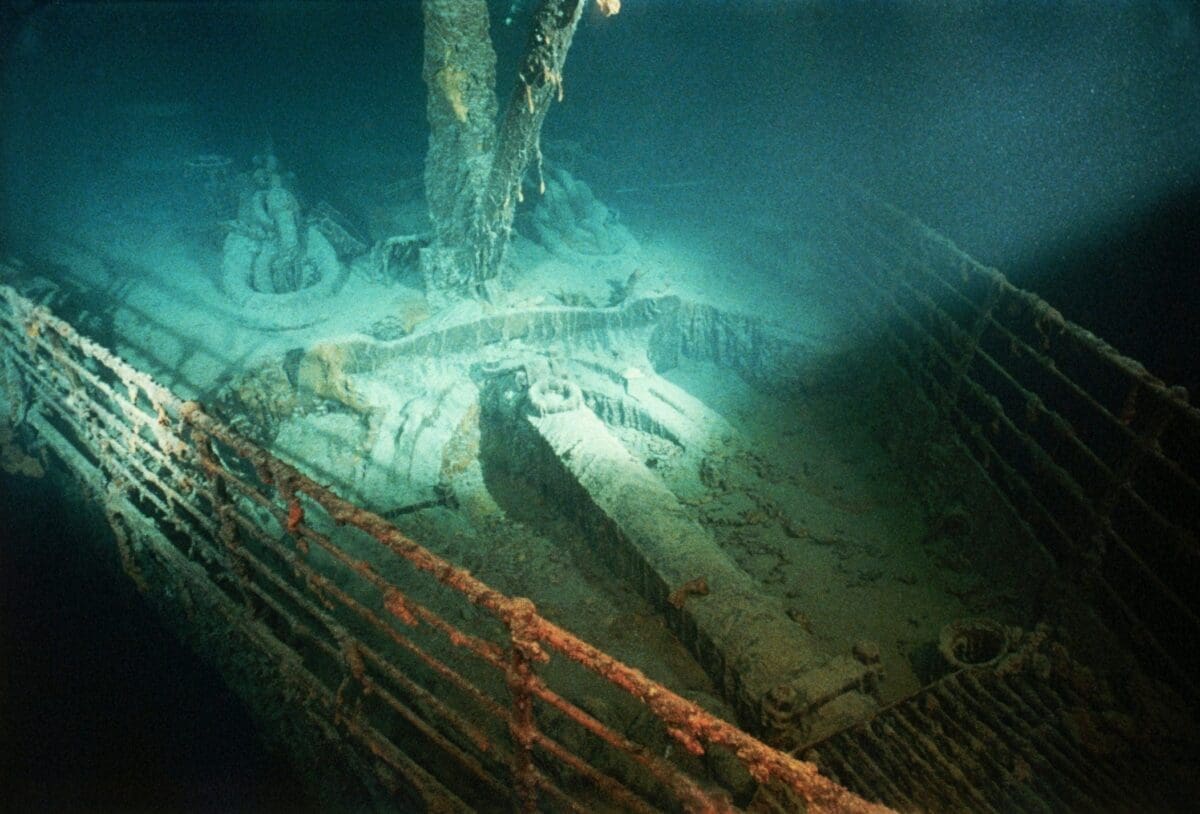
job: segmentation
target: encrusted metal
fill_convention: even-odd
[[[137,558],[177,580],[171,591],[191,614],[208,607],[267,652],[303,714],[343,747],[348,744],[381,784],[412,804],[438,810],[505,809],[595,810],[599,805],[634,810],[724,811],[735,808],[729,793],[613,729],[581,706],[580,690],[624,693],[646,706],[688,754],[725,748],[762,785],[790,790],[814,812],[885,811],[821,775],[814,765],[777,751],[542,617],[529,600],[502,594],[406,537],[385,519],[348,502],[220,423],[195,402],[186,402],[8,286],[0,286],[0,334],[6,347],[7,386],[25,396],[25,421],[103,500],[131,576],[149,591],[157,590]],[[576,750],[585,739],[590,745],[586,758]]]
[[[78,475],[105,509],[125,568],[142,590],[167,594],[184,615],[214,617],[236,634],[238,646],[259,649],[296,713],[399,805],[438,810],[733,810],[732,794],[601,720],[613,692],[646,706],[686,756],[725,751],[759,784],[759,808],[805,804],[810,812],[885,811],[877,803],[922,810],[1158,810],[1178,803],[1157,748],[1189,740],[1145,731],[1187,717],[1171,714],[1158,684],[1124,689],[1138,703],[1118,705],[1060,650],[988,660],[968,640],[963,661],[989,665],[959,670],[864,722],[821,740],[805,761],[770,747],[542,617],[528,599],[506,596],[405,536],[384,518],[342,498],[151,379],[8,286],[0,286],[0,326],[8,423],[26,425]],[[1032,569],[1059,579],[1064,573],[1138,652],[1143,666],[1195,701],[1200,617],[1189,599],[1200,577],[1200,412],[1175,390],[907,215],[850,189],[832,196],[828,226],[813,233],[821,258],[862,277],[858,304],[879,342],[865,351],[897,362],[870,366],[886,391],[907,394],[878,422],[893,454],[909,460],[924,500],[971,505],[977,533],[1003,536],[978,542],[973,555],[1012,558],[1031,551],[1060,568]],[[616,312],[499,315],[405,344],[349,346],[340,350],[348,367],[378,365],[390,354],[435,351],[440,343],[530,332],[587,331],[607,319],[648,321],[669,301],[636,301]],[[788,360],[762,328],[725,323],[716,339],[731,369],[753,382],[755,353]],[[680,619],[711,586],[690,573],[655,590]],[[678,346],[655,347],[656,354],[685,353],[709,324],[701,306],[679,307]],[[763,710],[787,722],[797,703],[793,687],[780,685]],[[560,387],[539,419],[553,419],[558,401],[577,403],[573,389]],[[862,666],[878,663],[878,651],[865,644],[854,652]],[[623,409],[620,402],[593,396],[596,411]],[[952,444],[930,443],[949,427]]]
[[[831,737],[808,753],[824,770],[858,792],[904,811],[1040,812],[1051,811],[1171,811],[1192,808],[1190,792],[1173,778],[1169,766],[1179,758],[1170,752],[1173,737],[1144,714],[1142,720],[1104,706],[1114,703],[1086,670],[1073,662],[1063,649],[1041,642],[1000,670],[972,668],[954,672],[909,699],[893,705],[869,721]]]
[[[1190,598],[1200,577],[1200,411],[1189,403],[1187,391],[1164,383],[1034,295],[1011,284],[999,271],[978,263],[943,236],[864,191],[843,186],[830,200],[830,225],[822,241],[827,258],[864,281],[861,303],[873,329],[882,333],[881,349],[935,409],[940,424],[950,426],[980,477],[1060,567],[1135,647],[1142,662],[1164,675],[1180,691],[1196,699],[1200,649],[1179,645],[1200,639],[1200,616]],[[897,409],[890,419],[893,451],[910,459],[921,489],[936,489],[938,465],[927,459],[931,447],[911,409]]]

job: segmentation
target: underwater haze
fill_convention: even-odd
[[[587,13],[568,59],[569,92],[548,118],[545,137],[585,145],[595,161],[587,180],[612,207],[630,207],[633,191],[677,193],[736,223],[743,198],[769,201],[814,164],[853,178],[926,220],[983,262],[994,265],[1174,382],[1200,384],[1188,355],[1169,339],[1194,331],[1196,192],[1200,130],[1200,76],[1197,10],[1185,0],[980,2],[736,2],[628,2],[615,18]],[[4,239],[13,248],[45,218],[98,203],[78,200],[88,182],[126,163],[149,170],[202,152],[248,160],[270,137],[307,192],[345,207],[349,180],[365,174],[394,179],[418,169],[426,139],[420,12],[416,0],[365,3],[8,4],[2,120]],[[533,3],[492,2],[493,32],[499,53],[500,99],[505,99]],[[174,190],[126,189],[95,216],[115,218],[135,192],[165,196]]]
[[[932,522],[859,403],[821,388],[839,381],[838,354],[870,351],[886,327],[860,318],[850,281],[817,260],[824,178],[861,186],[923,222],[1169,383],[1200,392],[1200,13],[1184,0],[824,0],[624,0],[612,17],[587,4],[542,131],[537,163],[524,176],[498,297],[439,310],[413,263],[434,228],[426,195],[430,129],[420,2],[6,3],[0,22],[0,257],[9,283],[187,399],[196,399],[249,437],[510,594],[533,596],[546,613],[673,685],[715,698],[720,690],[627,581],[607,578],[593,542],[551,498],[517,478],[505,431],[491,428],[481,373],[495,358],[458,361],[459,346],[349,376],[314,350],[327,341],[390,344],[514,310],[607,312],[668,296],[765,320],[798,341],[817,359],[795,392],[767,376],[724,379],[713,361],[652,370],[656,349],[634,332],[582,362],[554,341],[536,352],[610,395],[587,402],[607,425],[650,373],[678,425],[647,408],[641,426],[609,428],[640,469],[664,481],[708,544],[724,549],[801,626],[841,653],[865,638],[881,641],[890,703],[928,684],[937,633],[950,619],[986,613],[1032,628],[1043,597],[1003,555],[972,562],[1005,587],[978,588],[958,556],[921,550],[965,535],[961,507]],[[120,572],[100,516],[59,476],[23,480],[15,452],[0,483],[0,809],[295,810],[313,805],[211,666],[179,644]],[[488,0],[500,109],[513,97],[536,0]],[[282,200],[300,237],[286,235],[268,201],[253,224],[248,201]],[[273,227],[276,255],[308,252],[287,265],[255,266]],[[772,514],[737,492],[746,483],[784,509]],[[777,541],[813,548],[792,561],[771,551]],[[877,540],[904,541],[894,559],[878,552]],[[108,758],[127,746],[139,765]]]

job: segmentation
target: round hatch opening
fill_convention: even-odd
[[[955,620],[943,628],[940,635],[939,650],[948,663],[954,668],[983,667],[993,665],[1008,652],[1008,637],[1004,627],[993,620],[982,618]]]

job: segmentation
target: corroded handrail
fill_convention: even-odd
[[[828,223],[830,258],[860,278],[864,309],[882,315],[877,324],[889,353],[956,435],[992,489],[1070,578],[1083,588],[1110,625],[1124,634],[1144,664],[1171,680],[1178,690],[1195,699],[1200,654],[1178,644],[1200,636],[1200,616],[1190,599],[1200,568],[1200,414],[1185,389],[1167,384],[1031,292],[1015,286],[1001,272],[977,262],[946,237],[865,190],[842,184]],[[900,421],[894,437],[915,439],[910,422]]]
[[[13,288],[1,285],[0,334],[5,335],[9,398],[54,418],[99,465],[112,485],[134,496],[189,548],[202,541],[207,561],[223,564],[247,607],[265,609],[346,675],[329,704],[334,719],[431,803],[443,796],[464,805],[361,715],[362,696],[374,695],[487,789],[510,793],[523,811],[535,811],[542,799],[571,810],[584,810],[535,760],[536,755],[590,781],[598,794],[627,810],[655,810],[641,791],[600,770],[540,729],[534,714],[535,699],[645,771],[686,811],[732,811],[728,794],[685,773],[673,763],[614,730],[550,687],[537,668],[555,654],[576,663],[647,707],[681,746],[698,756],[714,745],[730,750],[758,783],[791,790],[814,812],[885,812],[820,774],[815,766],[772,748],[541,616],[529,599],[507,596],[405,536],[387,520],[347,501],[210,416],[198,403],[185,401]],[[466,632],[385,577],[375,562],[347,551],[323,530],[322,513],[333,525],[355,527],[392,554],[502,623],[504,644]],[[509,734],[507,744],[393,665],[378,645],[352,633],[348,619],[416,660],[461,693]],[[506,706],[462,671],[408,634],[419,627],[500,673],[512,697]],[[359,581],[362,590],[345,588],[309,560],[315,548],[335,567]],[[348,696],[359,693],[356,711],[347,712]],[[503,778],[490,766],[499,760],[509,770]],[[135,568],[132,553],[122,551],[128,567]],[[400,696],[418,701],[420,713]]]

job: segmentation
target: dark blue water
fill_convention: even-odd
[[[88,522],[51,482],[2,477],[0,486],[0,810],[23,811],[253,811],[310,809],[286,763],[263,747],[244,708],[213,671],[162,626],[147,603],[120,572],[105,528],[88,528]]]

